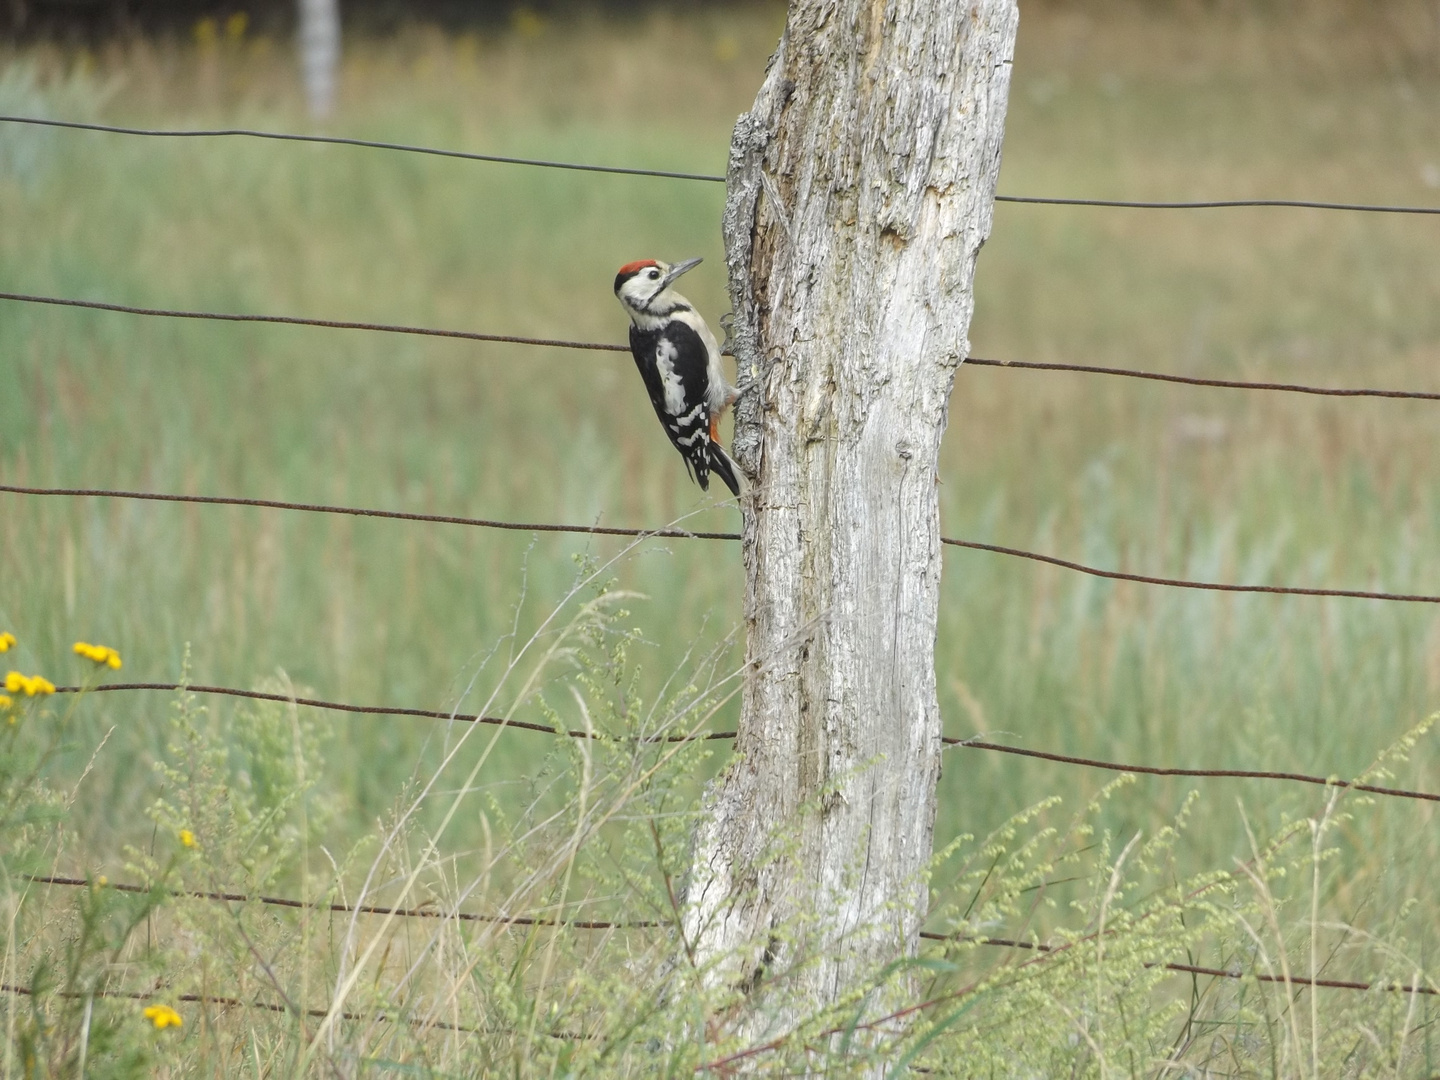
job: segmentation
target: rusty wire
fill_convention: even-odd
[[[1163,968],[1170,971],[1233,979],[1252,978],[1260,982],[1363,991],[1378,990],[1428,995],[1440,995],[1440,990],[1418,983],[1370,983],[1348,980],[1317,978],[1313,976],[1278,976],[1190,964],[1147,962],[1143,966],[1148,969]],[[922,931],[919,936],[926,940],[941,941],[956,940],[991,946],[1048,953],[1058,951],[1056,947],[1034,942],[988,937],[959,936]]]
[[[276,132],[254,129],[153,129],[0,114],[0,122],[143,137],[186,138],[242,137],[275,141],[333,145],[384,150],[483,162],[568,170],[717,183],[726,183],[724,175],[579,163],[495,155],[410,144],[336,136]],[[1165,209],[1292,208],[1394,214],[1440,215],[1440,207],[1289,199],[1245,199],[1168,201],[997,195],[994,201],[1016,204],[1135,209]]]
[[[994,201],[1024,204],[1130,209],[1190,210],[1209,209],[1258,208],[1289,208],[1398,214],[1440,215],[1440,207],[1290,199],[1245,199],[1170,201],[1018,196],[997,195]]]
[[[351,714],[398,716],[472,723],[599,741],[606,737],[601,734],[577,729],[565,730],[540,724],[478,714],[436,710],[428,710],[396,706],[365,706],[311,698],[212,685],[184,683],[135,682],[104,684],[93,686],[57,686],[55,693],[88,693],[126,691],[186,692],[296,705]],[[700,733],[692,736],[680,735],[645,737],[636,740],[642,742],[670,743],[734,738],[734,732]]]
[[[1337,388],[1300,384],[1242,380],[1229,380],[1177,375],[1147,370],[1081,364],[999,360],[975,357],[967,357],[964,365],[1014,370],[1050,371],[1125,377],[1197,387],[1285,392],[1312,395],[1357,398],[1375,398],[1409,400],[1440,400],[1440,392],[1415,391],[1369,388]]]
[[[1248,779],[1276,780],[1350,789],[1384,795],[1440,803],[1440,794],[1385,787],[1335,778],[1288,772],[1273,771],[1169,768],[1122,763],[1065,755],[998,744],[980,740],[945,737],[942,741],[946,746],[985,750],[1116,772],[1175,777]]]
[[[140,1001],[153,1001],[162,996],[181,1003],[245,1008],[292,1015],[298,1011],[311,1018],[324,1018],[330,1014],[326,1009],[310,1007],[299,1010],[281,1003],[258,1000],[245,1000],[233,997],[191,993],[171,994],[162,984],[147,992],[118,989],[111,990],[99,989],[84,993],[76,991],[57,991],[57,996],[72,999],[88,997]],[[395,1017],[383,1012],[368,1014],[345,1010],[337,1014],[343,1020],[354,1021],[401,1022],[411,1027],[436,1029],[471,1034],[503,1035],[514,1032],[477,1027],[415,1017]],[[0,992],[32,997],[36,992],[30,987],[0,983]],[[585,1037],[565,1032],[543,1032],[547,1037],[560,1040],[580,1039]]]
[[[610,535],[614,536],[738,540],[740,534],[725,532],[699,532],[670,528],[653,530],[619,527],[513,522],[499,520],[402,512],[330,505],[216,496],[198,496],[99,489],[46,488],[0,485],[0,493],[28,495],[91,497],[208,505],[225,505],[466,526],[525,532]]]
[[[672,171],[566,162],[496,155],[348,137],[275,132],[253,129],[150,129],[6,115],[0,115],[0,122],[136,136],[180,138],[242,137],[276,141],[334,145],[387,150],[490,163],[522,165],[565,170],[712,182],[724,182],[724,176]]]
[[[401,908],[376,905],[351,905],[335,902],[329,903],[299,900],[293,898],[214,891],[187,890],[175,891],[165,890],[171,894],[186,898],[221,902],[254,903],[285,908],[400,917],[479,922],[530,927],[568,927],[578,929],[645,929],[668,925],[657,921],[642,921],[627,923],[586,920],[561,920],[497,914],[481,914],[424,907]],[[84,878],[49,875],[27,875],[27,880],[37,884],[67,887],[99,887],[127,893],[148,894],[153,890],[143,885],[121,883],[108,883],[101,887]]]
[[[630,922],[537,919],[418,908],[407,909],[360,905],[327,904],[288,898],[220,892],[188,891],[174,894],[188,898],[225,902],[253,902],[289,908],[455,920],[479,921],[511,925],[542,926],[562,926],[575,929],[602,930],[658,929],[669,927],[671,923],[653,920]],[[1363,991],[1378,990],[1429,995],[1440,994],[1436,989],[1419,984],[1375,983],[1301,976],[1283,977],[1189,964],[1146,962],[1145,967],[1231,979],[1253,978],[1262,982]],[[1048,953],[1058,951],[1055,947],[1040,943],[1001,938],[950,934],[922,931],[919,938],[936,942],[961,941],[982,945]],[[83,878],[33,875],[27,879],[34,883],[54,886],[113,889],[117,891],[146,894],[151,889],[140,885],[110,883],[102,886]],[[205,998],[212,1001],[235,1005],[247,1004],[236,999]],[[266,1003],[262,1007],[285,1012],[285,1007]],[[4,986],[9,992],[28,993],[26,989]],[[200,1001],[199,996],[179,997],[183,1001]],[[344,1014],[346,1019],[362,1019],[366,1017]],[[311,1015],[325,1015],[324,1011],[314,1011]],[[128,993],[120,996],[150,996]]]
[[[274,324],[387,333],[596,351],[628,351],[628,347],[621,345],[484,333],[403,325],[276,315],[207,312],[153,308],[20,293],[0,292],[0,300],[168,318],[245,323]]]
[[[1113,580],[1218,592],[1289,595],[1380,600],[1417,603],[1440,603],[1440,596],[1425,594],[1405,594],[1376,591],[1219,583],[1167,578],[1101,569],[1052,556],[999,545],[942,537],[942,544],[963,548],[1001,554],[1049,564],[1093,576]]]
[[[0,300],[156,317],[353,330],[590,351],[627,352],[629,346],[574,340],[495,334],[397,324],[389,324],[292,316],[210,312],[146,307],[32,294],[0,292]],[[1411,400],[1440,400],[1440,392],[1368,388],[1333,388],[1302,384],[1204,378],[1144,370],[1081,364],[1010,361],[968,356],[964,363],[971,366],[1024,371],[1050,371],[1125,377],[1199,387],[1285,392],[1325,396]]]
[[[184,691],[300,705],[325,710],[356,714],[391,715],[481,723],[579,739],[603,739],[607,736],[579,730],[563,730],[548,726],[493,717],[390,706],[366,706],[210,685],[150,682],[56,687],[56,693],[88,693],[114,691]],[[945,746],[997,752],[1110,771],[1176,777],[1276,780],[1350,789],[1387,796],[1440,803],[1440,794],[1379,786],[1307,774],[1275,771],[1164,768],[1055,754],[977,740],[946,737],[942,740]],[[736,731],[712,731],[683,735],[639,737],[636,742],[673,742],[735,740]]]
[[[112,489],[48,488],[0,484],[0,493],[34,496],[88,497],[212,505],[227,505],[480,527],[513,531],[734,541],[740,539],[739,533],[694,531],[670,528],[652,529],[607,526],[517,522],[259,499],[141,492]],[[1219,583],[1159,577],[1107,570],[1022,549],[941,536],[944,545],[999,554],[1045,563],[1104,579],[1217,592],[1309,596],[1440,604],[1440,596],[1361,590]]]

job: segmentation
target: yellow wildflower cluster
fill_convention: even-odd
[[[161,1030],[171,1026],[179,1027],[183,1025],[183,1021],[178,1012],[168,1005],[156,1004],[144,1009],[143,1014],[146,1019],[150,1020],[156,1029]]]
[[[104,665],[117,670],[122,667],[122,661],[117,651],[107,646],[95,645],[81,641],[74,643],[73,650],[76,654],[92,661],[98,665]]]
[[[179,840],[182,845],[187,848],[194,848],[197,844],[195,837],[192,831],[188,829],[182,829],[179,833]]]
[[[12,670],[5,675],[4,688],[8,693],[19,693],[29,697],[53,694],[56,689],[53,683],[41,676],[26,676],[17,671]]]
[[[9,723],[13,725],[17,721],[13,708],[14,702],[12,698],[6,694],[0,694],[0,712],[6,715]],[[0,653],[5,653],[17,645],[17,640],[13,633],[7,632],[0,632]]]

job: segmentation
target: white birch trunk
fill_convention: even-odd
[[[686,937],[715,982],[754,991],[745,1031],[771,1036],[903,955],[914,955],[925,910],[942,739],[933,668],[941,562],[936,466],[955,372],[966,353],[976,255],[989,233],[1018,13],[1013,0],[791,0],[786,29],[752,111],[739,119],[732,144],[724,225],[740,386],[753,386],[738,404],[735,451],[751,485],[743,508],[748,671],[735,761],[708,794],[687,893]],[[784,1005],[763,992],[768,980],[784,975]]]
[[[339,0],[299,0],[299,47],[303,81],[310,115],[317,119],[323,119],[331,113],[333,106],[341,40]]]

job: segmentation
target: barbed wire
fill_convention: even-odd
[[[546,523],[530,523],[271,500],[220,496],[185,495],[106,489],[55,488],[0,484],[0,493],[31,496],[112,498],[143,501],[235,506],[489,528],[525,532],[739,541],[739,533]],[[1054,565],[1088,575],[1107,579],[1170,587],[1243,594],[1292,595],[1440,604],[1440,595],[1396,593],[1379,591],[1221,583],[1143,575],[1103,569],[1023,549],[941,536],[944,545],[993,553]]]
[[[472,714],[391,706],[369,706],[202,684],[147,682],[55,687],[57,693],[69,694],[125,691],[190,692],[290,704],[350,714],[389,715],[487,724],[558,736],[599,741],[616,737],[597,733]],[[979,740],[944,737],[942,741],[945,746],[991,751],[1116,772],[1175,777],[1272,780],[1351,789],[1369,793],[1421,801],[1440,802],[1440,794],[1381,786],[1309,774],[1275,771],[1177,768],[1148,766],[1056,754]],[[732,740],[738,736],[736,731],[711,731],[680,735],[635,737],[638,743],[656,743]]]
[[[220,892],[184,891],[170,894],[187,898],[221,902],[254,902],[287,908],[453,920],[481,921],[501,924],[597,930],[663,929],[674,925],[669,922],[653,920],[626,922],[593,920],[552,920],[478,914],[458,911],[448,912],[422,908],[386,908],[377,906],[332,904],[280,897]],[[1440,990],[1419,983],[1373,982],[1319,978],[1314,976],[1277,976],[1183,963],[1145,962],[1146,969],[1161,968],[1177,972],[1233,979],[1253,978],[1257,981],[1359,991],[1377,990],[1439,996]],[[988,946],[1048,953],[1059,951],[1056,947],[1041,943],[994,937],[921,931],[920,939],[939,942],[954,941]],[[110,889],[129,893],[148,894],[153,891],[145,886],[123,883],[97,884],[95,880],[74,877],[32,875],[27,878],[34,883],[61,887]],[[235,999],[223,999],[230,1004],[245,1004]],[[194,996],[180,1000],[200,1000]],[[281,1012],[285,1006],[272,1006]]]
[[[1143,966],[1148,969],[1162,968],[1170,971],[1234,979],[1250,978],[1261,982],[1364,991],[1375,989],[1386,991],[1440,996],[1440,990],[1417,982],[1410,984],[1393,982],[1380,983],[1320,978],[1313,976],[1279,976],[1260,973],[1248,973],[1238,970],[1180,963],[1145,962]],[[938,941],[954,940],[999,947],[1048,953],[1058,951],[1055,947],[1040,943],[1000,938],[950,935],[923,931],[919,935],[922,939]]]
[[[209,312],[180,309],[164,309],[25,293],[0,292],[0,300],[155,317],[352,330],[590,351],[629,352],[627,345],[560,339],[486,333],[409,325],[277,315]],[[967,356],[965,365],[1022,371],[1050,371],[1125,377],[1199,387],[1286,392],[1310,395],[1415,400],[1440,400],[1440,392],[1368,388],[1333,388],[1302,384],[1204,378],[1137,369],[1055,362],[1012,361]]]
[[[75,991],[56,991],[57,995],[65,998],[76,999],[87,997],[140,1001],[153,1000],[162,995],[172,1000],[189,1004],[214,1004],[229,1007],[249,1008],[280,1013],[294,1013],[294,1009],[281,1003],[261,1001],[251,1001],[230,997],[187,993],[183,994],[169,994],[164,986],[158,986],[147,992],[118,989],[99,989],[86,993]],[[0,982],[0,991],[19,996],[35,996],[35,991],[29,987]],[[323,1017],[328,1015],[328,1009],[308,1008],[302,1011],[309,1017]],[[340,1015],[347,1020],[371,1019],[363,1014],[346,1012]],[[476,1028],[454,1028],[462,1032],[481,1033]],[[384,1014],[377,1014],[379,1019],[389,1020]],[[436,1024],[447,1028],[451,1026]]]
[[[190,129],[155,129],[0,114],[0,122],[131,136],[170,138],[204,138],[233,137],[366,148],[482,162],[588,172],[718,183],[726,183],[724,175],[570,162],[488,154],[412,144],[338,136],[278,132],[244,128]],[[1287,199],[1242,199],[1177,201],[1128,200],[1035,196],[996,195],[994,201],[1021,204],[1109,208],[1179,210],[1245,208],[1291,208],[1393,214],[1438,215],[1440,207]]]
[[[576,929],[646,929],[669,925],[658,921],[642,921],[623,923],[605,921],[552,919],[496,914],[485,914],[420,907],[402,908],[379,905],[352,905],[336,902],[326,903],[274,896],[214,891],[166,889],[167,894],[185,898],[221,902],[251,903],[295,909],[401,917],[478,922],[531,927],[568,927]],[[146,886],[124,883],[107,883],[102,886],[90,879],[53,875],[27,875],[26,879],[34,883],[62,887],[97,887],[126,893],[147,895],[155,891]]]
[[[162,996],[179,1003],[235,1007],[295,1015],[297,1011],[310,1018],[325,1018],[330,1010],[314,1007],[299,1009],[280,1003],[205,994],[186,993],[174,994],[162,984],[147,992],[131,990],[98,988],[92,991],[55,991],[58,996],[69,999],[95,998],[140,1001],[153,1001]],[[384,1012],[369,1014],[345,1010],[337,1014],[341,1019],[349,1021],[398,1022],[412,1027],[427,1028],[471,1034],[502,1035],[517,1034],[509,1030],[477,1027],[417,1017],[397,1017]],[[21,996],[35,996],[34,988],[0,982],[0,992]],[[585,1038],[571,1033],[541,1031],[546,1037],[561,1040],[572,1040]]]

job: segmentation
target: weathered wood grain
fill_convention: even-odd
[[[748,1027],[756,1034],[782,1029],[797,1002],[832,1002],[865,973],[914,950],[925,909],[942,735],[933,673],[941,556],[936,467],[955,370],[967,352],[976,257],[990,229],[1018,13],[1014,0],[792,0],[786,29],[751,112],[738,119],[732,144],[724,220],[740,387],[734,452],[750,483],[743,501],[748,674],[735,761],[708,794],[688,889],[687,938],[718,981],[756,989],[782,970],[793,1004],[770,1013],[760,993]]]

